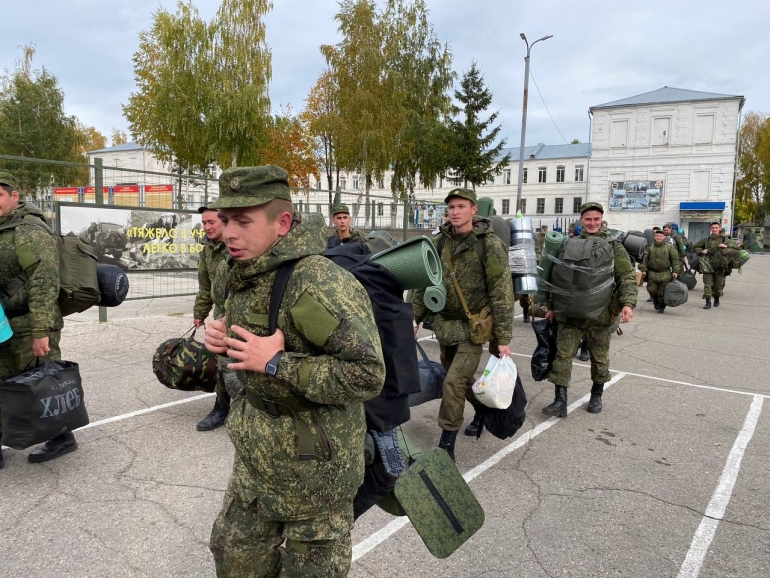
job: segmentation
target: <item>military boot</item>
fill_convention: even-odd
[[[528,307],[523,310],[523,322],[526,323],[530,323],[531,321]]]
[[[658,313],[660,314],[664,314],[666,306],[664,302],[661,300],[657,302],[657,306],[656,308]]]
[[[579,358],[582,361],[590,361],[590,353],[588,347],[587,342],[584,338],[582,341],[581,339]]]
[[[654,303],[655,299],[652,297],[651,297],[646,301],[649,303]]]
[[[586,410],[590,413],[600,413],[602,410],[602,404],[603,384],[593,383],[591,391],[591,396]]]
[[[720,305],[720,298],[719,296],[715,296],[713,299],[713,306],[715,307],[719,307]]]
[[[31,453],[28,457],[28,461],[32,463],[40,463],[52,460],[62,455],[75,451],[78,445],[73,434],[69,432],[55,437],[48,441],[42,446]]]
[[[555,399],[553,403],[543,408],[542,412],[548,415],[560,417],[567,417],[567,388],[564,386],[555,385]]]
[[[711,298],[709,297],[706,298],[706,303],[703,307],[703,309],[709,309],[712,307]]]
[[[442,434],[439,442],[438,447],[445,450],[449,455],[453,462],[455,461],[455,444],[458,432],[454,431],[442,430]]]
[[[474,416],[473,421],[465,428],[464,433],[466,436],[479,438],[483,430],[483,415],[477,411]]]
[[[229,398],[226,403],[221,394],[217,393],[217,394],[214,406],[210,413],[199,422],[196,426],[197,431],[210,431],[216,429],[224,424],[229,413]]]

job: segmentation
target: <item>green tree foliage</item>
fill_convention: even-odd
[[[739,146],[740,154],[738,162],[738,177],[736,191],[736,216],[738,220],[749,220],[761,226],[770,212],[770,144],[770,118],[766,113],[748,112],[745,117],[739,132]]]
[[[318,164],[323,167],[326,173],[329,196],[329,205],[333,204],[332,193],[339,184],[339,171],[336,172],[336,184],[334,180],[334,172],[337,166],[336,159],[336,139],[340,118],[336,100],[338,93],[332,71],[327,69],[320,76],[306,98],[305,107],[299,118],[307,127],[309,132],[315,143],[315,152]]]
[[[35,51],[32,46],[24,46],[22,59],[17,64],[15,70],[4,75],[0,85],[0,154],[62,161],[83,162],[81,154],[86,139],[75,116],[67,115],[64,110],[64,95],[59,86],[58,79],[44,67],[38,70],[32,70],[32,61]],[[55,165],[10,161],[3,161],[2,169],[13,172],[19,182],[19,191],[34,198],[42,198],[46,187],[78,184],[78,168]]]
[[[510,161],[510,154],[498,158],[506,142],[505,138],[493,145],[501,129],[501,125],[491,128],[498,116],[498,112],[493,113],[485,119],[480,118],[492,102],[492,93],[484,84],[484,80],[476,62],[472,62],[470,69],[464,73],[461,83],[461,89],[455,91],[455,96],[461,106],[455,106],[454,115],[460,116],[460,120],[450,119],[450,172],[448,176],[451,182],[466,187],[470,184],[474,188],[498,175]]]
[[[116,146],[129,143],[128,136],[125,131],[122,131],[115,127],[113,127],[111,137],[111,146]]]
[[[273,5],[265,0],[224,0],[211,23],[203,21],[192,2],[179,2],[174,15],[162,8],[155,13],[152,28],[140,33],[139,49],[134,56],[134,70],[137,89],[123,108],[130,130],[137,142],[155,154],[159,159],[196,172],[206,172],[215,160],[225,167],[241,164],[257,164],[255,154],[269,121],[269,101],[267,90],[270,77],[270,53],[266,46],[263,17]]]

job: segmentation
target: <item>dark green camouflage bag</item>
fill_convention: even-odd
[[[217,356],[206,349],[203,343],[195,340],[195,327],[189,337],[172,338],[160,344],[153,355],[152,366],[153,372],[160,382],[168,388],[186,391],[200,391],[213,392],[215,388],[217,379]]]

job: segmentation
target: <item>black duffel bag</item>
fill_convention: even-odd
[[[557,323],[550,323],[547,319],[539,319],[531,322],[531,325],[535,333],[537,342],[537,346],[531,359],[531,370],[532,376],[535,381],[541,381],[546,379],[552,368],[553,362],[556,356]]]
[[[505,409],[498,409],[485,406],[480,404],[477,409],[482,415],[483,423],[483,427],[493,435],[502,440],[512,437],[522,426],[526,418],[526,412],[527,398],[521,380],[520,376],[517,375],[512,401],[509,407]],[[483,428],[479,427],[477,438],[480,437]]]
[[[0,381],[0,404],[2,408],[2,444],[20,450],[43,442],[88,424],[89,420],[84,401],[84,394],[78,364],[70,361],[57,361],[49,360],[16,376],[3,377]]]
[[[692,290],[697,286],[697,280],[694,269],[688,269],[679,275],[678,279],[687,286],[688,290]]]
[[[420,391],[409,395],[409,406],[412,407],[437,399],[441,399],[443,391],[443,383],[446,376],[446,372],[441,364],[430,360],[423,349],[418,342],[415,342],[418,351],[422,359],[418,362],[418,366],[420,378]]]

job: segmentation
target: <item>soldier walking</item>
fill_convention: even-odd
[[[709,310],[712,306],[712,296],[714,308],[720,306],[720,298],[724,292],[726,274],[729,274],[730,268],[733,259],[727,252],[738,248],[735,242],[722,233],[720,223],[716,221],[710,224],[710,236],[699,241],[694,246],[694,251],[700,255],[699,264],[703,277],[704,288],[703,297],[706,302],[703,308]]]
[[[481,357],[483,342],[472,334],[466,310],[473,314],[488,313],[492,320],[492,328],[485,341],[496,343],[499,355],[510,355],[509,343],[512,337],[513,291],[508,262],[508,247],[493,233],[490,219],[477,216],[477,197],[473,190],[457,188],[451,191],[446,198],[449,220],[434,239],[441,260],[446,291],[446,304],[444,309],[434,317],[433,328],[439,343],[441,363],[447,371],[438,418],[438,423],[442,430],[439,446],[447,451],[453,460],[457,433],[462,425],[466,399],[476,408],[479,404],[471,389]],[[425,290],[417,290],[414,295],[413,304],[416,325],[415,332],[428,313],[423,300]],[[472,422],[465,430],[466,435],[476,437],[482,424],[482,414],[477,410]]]
[[[352,275],[321,255],[326,247],[326,229],[323,223],[302,223],[293,210],[287,172],[276,166],[230,168],[219,176],[220,197],[214,204],[223,223],[223,238],[233,259],[226,284],[229,292],[224,318],[211,322],[206,329],[206,348],[234,360],[228,367],[236,371],[246,394],[234,401],[226,426],[235,448],[234,466],[222,508],[214,523],[210,543],[218,577],[262,577],[347,576],[352,556],[353,499],[363,479],[365,423],[363,402],[376,396],[384,383],[385,369],[377,328],[367,293]],[[295,262],[278,310],[278,328],[269,335],[269,305],[278,271],[289,262]]]
[[[368,245],[368,240],[367,236],[350,226],[351,219],[348,206],[344,204],[340,204],[332,206],[332,219],[336,228],[334,233],[328,237],[327,244],[327,249],[333,248],[341,244],[360,242]]]
[[[663,299],[666,286],[681,273],[681,266],[679,256],[673,244],[667,243],[664,231],[659,230],[654,233],[654,242],[645,254],[643,261],[639,268],[647,279],[647,290],[653,301],[654,308],[658,313],[663,314],[666,306]]]
[[[609,238],[614,255],[613,270],[615,291],[606,308],[597,319],[583,319],[555,313],[553,302],[549,303],[546,319],[558,323],[557,340],[557,354],[548,378],[555,386],[555,401],[542,410],[546,415],[566,417],[568,404],[567,391],[571,381],[572,358],[582,338],[586,340],[590,355],[592,386],[588,412],[599,413],[602,409],[602,397],[604,384],[610,380],[609,367],[609,353],[611,330],[619,315],[621,324],[632,320],[638,292],[634,272],[628,253],[617,238]],[[581,225],[580,240],[595,237],[608,240],[610,230],[602,227],[603,206],[596,202],[587,202],[581,208]]]
[[[227,279],[221,278],[226,272],[225,268],[219,271],[226,258],[227,249],[222,238],[222,224],[217,214],[217,210],[203,205],[198,210],[201,215],[201,220],[205,236],[200,240],[204,248],[200,254],[198,264],[198,275],[199,289],[195,299],[193,316],[195,327],[200,328],[214,306],[214,319],[219,319],[224,313],[224,285]],[[217,381],[215,388],[215,401],[213,409],[195,426],[198,431],[211,431],[223,425],[228,415],[231,401],[220,372],[218,372]],[[223,287],[214,287],[219,283]]]
[[[6,316],[13,331],[13,337],[0,344],[0,376],[14,376],[23,372],[36,359],[61,360],[60,341],[63,320],[58,303],[60,281],[59,262],[59,242],[48,227],[44,214],[35,206],[20,200],[15,178],[9,172],[0,172],[0,227],[18,219],[18,225],[0,232],[0,291]],[[34,463],[45,462],[76,450],[78,445],[72,432],[65,432],[53,438],[29,454],[28,461]],[[6,295],[12,283],[19,279],[23,281],[22,287],[11,295]],[[4,465],[3,456],[0,448],[0,470]]]

